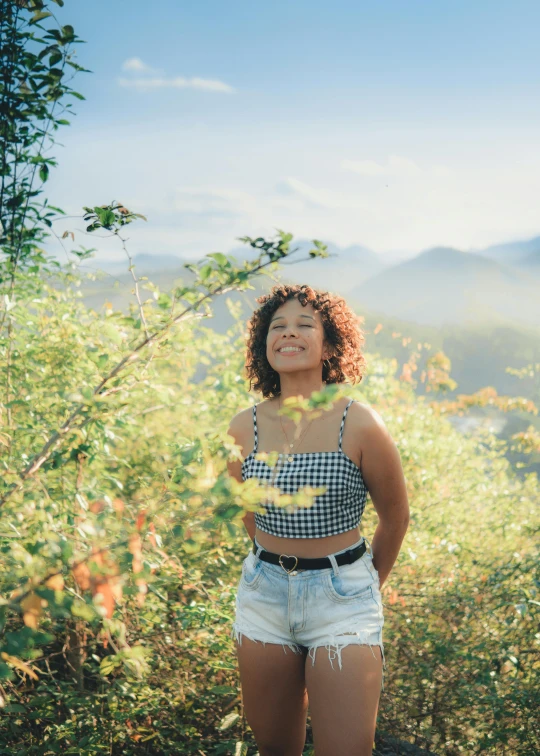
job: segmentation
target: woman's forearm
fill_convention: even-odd
[[[256,526],[254,516],[251,512],[243,518],[243,522],[246,529],[252,541],[254,541],[256,529]]]
[[[371,544],[373,556],[373,563],[378,572],[381,588],[390,573],[399,553],[404,538],[409,525],[408,519],[406,522],[398,524],[379,521],[374,534]]]

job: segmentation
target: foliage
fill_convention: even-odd
[[[247,734],[230,634],[236,584],[248,540],[240,520],[246,510],[257,507],[256,481],[239,484],[226,473],[227,457],[240,453],[225,432],[230,416],[250,402],[243,379],[243,320],[238,309],[233,312],[237,322],[224,338],[195,318],[179,321],[138,362],[125,361],[142,340],[138,302],[129,317],[108,309],[101,315],[80,305],[76,275],[67,270],[61,291],[32,273],[19,273],[17,305],[5,316],[12,319],[12,375],[11,428],[3,424],[4,465],[1,595],[3,684],[6,714],[1,739],[9,747],[73,750],[78,738],[88,753],[97,753],[109,742],[114,752],[133,753],[148,741],[154,753],[231,753]],[[379,728],[429,745],[439,753],[528,753],[536,741],[533,714],[537,699],[538,556],[535,546],[538,481],[534,475],[518,481],[503,456],[503,446],[487,433],[469,439],[454,431],[435,402],[416,395],[408,382],[395,379],[393,364],[368,354],[369,373],[360,386],[338,389],[379,409],[401,451],[411,503],[411,525],[395,568],[383,589],[388,682],[381,701]],[[173,320],[159,305],[161,291],[141,303],[150,334]],[[80,414],[40,466],[21,483],[21,477],[79,406]],[[362,526],[368,537],[377,523],[369,506]],[[111,372],[115,375],[102,396],[95,390]],[[201,362],[208,370],[199,383],[192,379]],[[125,373],[114,371],[124,360]]]
[[[70,121],[60,116],[70,111],[71,103],[67,103],[60,113],[55,114],[61,99],[71,96],[84,101],[84,96],[68,87],[64,82],[67,71],[89,72],[74,61],[73,45],[81,42],[70,25],[46,30],[40,22],[53,15],[43,0],[1,0],[0,7],[2,49],[0,85],[0,135],[2,150],[0,177],[0,243],[9,263],[2,272],[12,279],[18,265],[30,261],[35,252],[35,246],[47,236],[44,226],[52,227],[51,217],[61,209],[47,205],[47,199],[41,207],[34,199],[44,190],[33,188],[37,172],[42,184],[49,178],[49,167],[57,165],[54,159],[45,155],[47,142],[56,143],[48,129],[55,131],[62,125],[69,125]],[[64,0],[53,0],[57,5],[62,6]],[[36,29],[43,31],[43,36],[38,36]]]
[[[240,453],[225,432],[232,415],[251,402],[243,377],[244,326],[241,311],[228,301],[236,323],[223,337],[201,324],[218,295],[249,288],[254,276],[276,272],[282,259],[294,253],[291,235],[279,230],[275,240],[243,238],[256,255],[241,266],[219,251],[186,268],[192,276],[165,291],[137,278],[121,232],[125,224],[145,217],[117,203],[84,209],[87,233],[112,232],[125,249],[134,282],[134,300],[129,315],[107,308],[101,314],[82,305],[77,265],[60,266],[37,246],[52,223],[48,208],[30,204],[35,192],[12,161],[28,159],[40,127],[31,118],[52,117],[47,108],[66,92],[56,67],[76,38],[72,27],[46,31],[41,41],[27,30],[50,15],[45,2],[2,3],[2,29],[12,54],[3,60],[1,125],[4,154],[0,208],[3,227],[0,269],[1,482],[0,575],[0,752],[14,754],[84,753],[89,754],[246,754],[253,743],[243,715],[231,628],[240,565],[250,543],[242,524],[243,513],[259,506],[256,480],[240,484],[227,474],[227,461]],[[505,445],[486,432],[463,437],[447,422],[441,397],[452,384],[448,359],[441,350],[430,363],[430,395],[417,396],[411,372],[396,379],[396,360],[366,354],[369,370],[360,387],[339,386],[312,399],[317,407],[341,392],[372,405],[382,414],[401,452],[411,504],[411,523],[401,554],[383,590],[388,681],[380,706],[379,729],[446,754],[531,754],[540,748],[535,715],[538,709],[538,479],[533,473],[517,479],[504,457]],[[373,507],[368,507],[362,527],[368,538],[375,524]],[[37,154],[41,180],[46,180],[48,162]],[[309,258],[327,254],[316,239]],[[27,52],[29,42],[46,45],[38,55]],[[459,400],[464,404],[484,402],[484,394]],[[201,364],[207,369],[203,379],[194,379]],[[513,412],[517,403],[508,400],[502,410]],[[534,413],[535,407],[518,403],[521,411]],[[74,256],[85,260],[93,250],[84,250]],[[39,68],[48,55],[49,72]]]
[[[457,393],[472,393],[480,386],[488,384],[495,387],[499,394],[512,394],[519,390],[525,397],[540,402],[540,371],[531,369],[540,358],[538,326],[525,327],[518,324],[474,323],[463,325],[448,324],[440,327],[428,326],[406,321],[390,316],[375,315],[364,309],[366,334],[377,334],[377,351],[384,357],[398,360],[398,366],[405,365],[413,357],[419,376],[426,371],[428,358],[435,352],[443,352],[451,360],[451,373],[458,386],[453,389],[447,388],[446,394],[453,397]],[[420,380],[416,386],[418,393],[428,392]]]

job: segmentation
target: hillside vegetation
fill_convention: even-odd
[[[71,124],[71,100],[86,98],[68,85],[75,74],[92,72],[75,62],[74,46],[83,43],[70,23],[60,24],[55,13],[65,0],[16,1],[2,3],[0,227],[0,550],[0,753],[12,756],[72,754],[79,756],[256,756],[253,738],[244,716],[231,628],[241,564],[251,544],[241,521],[246,511],[256,509],[262,495],[254,479],[241,484],[227,474],[227,461],[240,455],[226,431],[232,415],[261,398],[249,394],[243,370],[245,322],[237,296],[249,302],[261,275],[290,269],[292,235],[279,230],[276,240],[242,238],[247,254],[238,262],[216,251],[179,269],[181,281],[165,271],[145,278],[135,267],[123,234],[126,224],[147,218],[117,202],[83,208],[84,233],[113,236],[126,260],[127,281],[117,277],[124,301],[113,300],[114,286],[95,302],[86,301],[81,271],[47,256],[42,247],[65,212],[39,198],[57,160],[49,153],[54,131]],[[329,386],[310,403],[320,405],[345,394],[375,407],[384,418],[401,452],[411,504],[411,523],[399,557],[383,589],[387,678],[379,712],[376,755],[424,749],[442,756],[529,756],[540,751],[539,711],[538,476],[527,469],[540,450],[533,396],[501,396],[490,382],[472,395],[457,393],[449,359],[442,349],[411,344],[405,359],[397,354],[398,337],[391,332],[383,353],[367,343],[368,374],[359,386]],[[449,419],[485,407],[532,421],[505,442],[481,427],[469,435],[457,432]],[[313,239],[300,266],[316,265],[324,283],[338,279],[324,243]],[[345,249],[349,269],[364,265],[363,275],[385,275],[379,260],[363,247]],[[86,267],[94,250],[75,247],[75,232],[65,227],[55,236],[64,253]],[[538,387],[538,364],[529,360],[512,366]],[[509,443],[525,460],[519,476],[507,460]],[[361,531],[369,537],[375,528],[374,508],[368,504]],[[313,755],[310,727],[304,756]],[[371,333],[387,335],[379,322]]]
[[[255,272],[237,273],[224,255],[201,260],[193,286],[162,291],[149,281],[138,283],[130,315],[107,307],[98,313],[81,303],[80,280],[72,270],[58,270],[56,287],[44,283],[54,274],[43,259],[16,277],[17,299],[9,298],[4,314],[13,326],[2,342],[2,382],[9,387],[2,404],[2,529],[0,672],[4,716],[0,725],[0,742],[5,753],[220,754],[254,754],[253,738],[243,714],[231,629],[239,570],[251,544],[240,518],[259,501],[256,480],[240,484],[227,475],[226,459],[240,453],[225,432],[232,415],[261,398],[249,395],[243,375],[244,321],[235,302],[224,297],[234,325],[220,335],[197,316],[226,293],[228,280],[246,291]],[[529,755],[540,748],[536,714],[540,703],[538,683],[538,478],[533,473],[518,479],[504,457],[504,445],[488,432],[463,437],[446,419],[452,401],[443,396],[451,381],[441,355],[432,357],[423,380],[431,391],[419,396],[409,381],[397,378],[395,361],[367,352],[368,374],[359,386],[329,387],[329,399],[342,393],[373,406],[381,413],[401,451],[411,506],[411,524],[394,570],[383,588],[388,675],[379,710],[378,737],[391,736],[440,754]],[[369,539],[377,520],[369,501],[361,529]],[[264,253],[279,259],[288,247],[283,237]],[[521,411],[536,412],[534,404],[519,400]],[[192,379],[202,364],[206,374],[197,382]]]

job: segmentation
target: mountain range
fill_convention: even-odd
[[[293,240],[290,251],[297,250],[281,262],[275,278],[284,282],[306,284],[342,294],[360,314],[364,310],[418,324],[434,326],[490,323],[534,327],[540,326],[540,236],[529,240],[495,245],[471,253],[448,247],[433,247],[398,263],[388,263],[383,256],[362,245],[343,247],[327,241],[329,258],[310,259],[308,253],[314,244],[308,239]],[[184,263],[198,260],[164,255],[134,255],[137,276],[146,275],[163,289],[170,288],[176,277],[191,281],[191,273],[182,267]],[[127,271],[127,262],[106,264],[100,262],[95,265],[113,277],[128,284],[132,277]],[[227,254],[239,261],[254,258],[258,252],[247,245],[230,249]],[[99,303],[93,295],[103,294],[103,282],[85,286],[94,307]],[[268,290],[273,284],[268,278],[257,280],[256,290]],[[115,305],[116,293],[111,287],[109,300]]]

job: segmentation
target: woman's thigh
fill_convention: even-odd
[[[247,721],[252,730],[259,750],[263,753],[274,753],[286,756],[300,756],[305,742],[308,701],[305,680],[305,665],[306,653],[292,650],[279,644],[256,642],[243,635],[241,645],[236,644],[243,703]]]
[[[305,662],[308,651],[295,642],[290,631],[288,612],[289,608],[287,581],[267,570],[263,562],[250,553],[243,562],[242,573],[237,591],[236,614],[232,634],[235,639],[244,709],[247,721],[252,730],[261,755],[276,754],[280,756],[300,756],[305,740],[308,703],[305,682]]]
[[[315,752],[318,756],[354,756],[371,756],[375,733],[382,678],[382,659],[380,646],[351,644],[341,649],[342,664],[340,669],[336,664],[332,665],[328,654],[317,654],[315,665],[310,662],[306,665],[306,680]]]
[[[316,756],[332,756],[336,754],[360,756],[371,756],[376,726],[376,721],[383,678],[383,666],[384,658],[382,637],[384,614],[378,574],[373,565],[369,554],[365,553],[363,557],[348,565],[341,565],[337,573],[332,570],[321,571],[318,578],[307,577],[308,591],[303,624],[297,635],[298,641],[308,648],[308,658],[306,668],[306,684],[309,700],[314,743]]]

